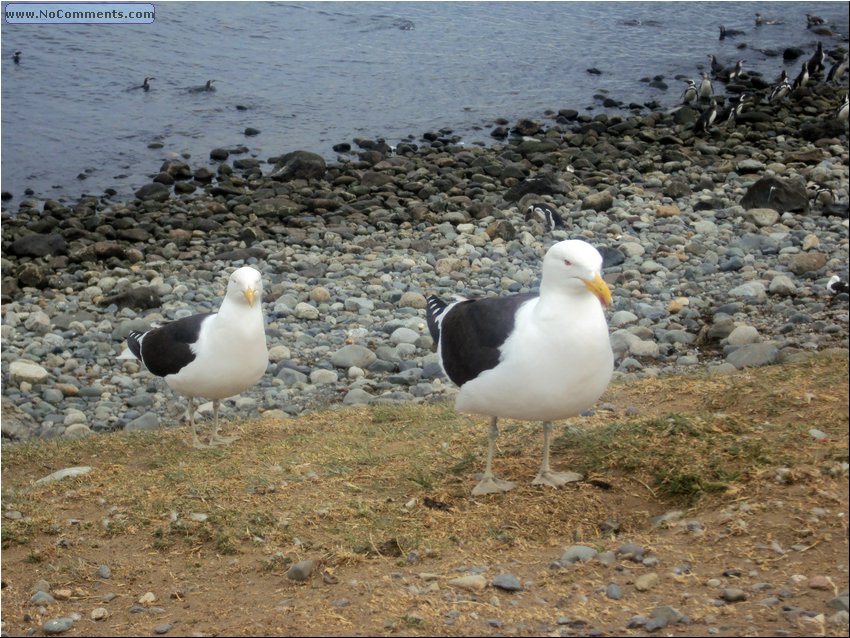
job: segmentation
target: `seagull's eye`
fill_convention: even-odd
[[[573,265],[571,261],[566,259],[564,261],[564,265],[568,267],[570,267]]]

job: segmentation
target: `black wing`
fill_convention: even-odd
[[[493,368],[499,363],[500,348],[513,330],[516,313],[521,305],[537,296],[533,293],[524,293],[505,297],[494,297],[463,301],[452,307],[442,321],[440,333],[440,349],[443,366],[447,375],[456,385],[460,386],[487,370]]]
[[[135,356],[140,359],[151,373],[158,376],[164,376],[177,373],[196,358],[189,345],[197,342],[202,322],[215,313],[204,313],[179,319],[144,333],[132,332],[128,336],[128,346]]]

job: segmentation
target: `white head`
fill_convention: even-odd
[[[572,295],[582,294],[588,291],[598,298],[603,305],[611,304],[611,291],[601,276],[602,263],[603,259],[598,250],[586,242],[579,240],[566,240],[553,245],[544,256],[542,273],[541,294],[544,287],[559,288]]]
[[[263,288],[261,274],[254,268],[249,266],[245,266],[238,269],[231,274],[227,286],[226,297],[237,303],[246,303],[250,306],[261,303]]]

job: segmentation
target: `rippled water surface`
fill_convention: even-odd
[[[783,66],[782,58],[763,53],[794,45],[812,51],[818,37],[804,27],[806,12],[825,17],[841,37],[823,39],[828,49],[846,43],[847,18],[845,2],[671,2],[443,3],[340,2],[270,3],[156,3],[156,21],[149,25],[2,25],[2,188],[20,198],[28,187],[40,197],[75,197],[112,188],[124,196],[148,181],[165,158],[188,153],[192,166],[206,164],[212,147],[246,145],[260,160],[299,148],[334,158],[332,145],[359,137],[384,137],[391,143],[447,126],[469,143],[489,142],[494,118],[541,117],[546,109],[602,110],[593,96],[603,91],[619,101],[643,103],[653,99],[672,108],[683,86],[675,75],[696,77],[710,52],[729,64],[742,57],[750,68],[773,78]],[[718,40],[718,25],[747,31],[741,38]],[[671,88],[661,92],[640,79],[662,74]],[[754,28],[756,10],[785,24]],[[209,79],[217,80],[215,93],[187,91]],[[127,90],[147,76],[154,76],[151,91]],[[243,136],[246,126],[261,130],[257,137]],[[23,52],[20,65],[10,59],[16,48]],[[789,74],[796,74],[798,63],[789,65]],[[592,66],[603,74],[588,74]]]

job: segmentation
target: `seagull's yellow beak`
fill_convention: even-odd
[[[253,306],[255,295],[254,290],[251,288],[247,288],[244,293],[244,295],[249,304],[249,306]]]
[[[586,288],[596,296],[605,307],[611,304],[612,296],[609,287],[600,275],[596,275],[593,280],[583,280]]]

